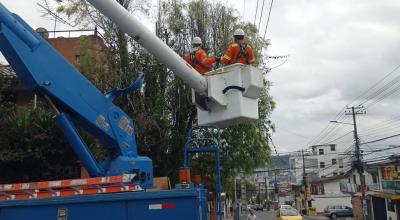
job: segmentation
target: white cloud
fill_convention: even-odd
[[[400,23],[400,3],[394,0],[380,1],[376,3],[366,2],[361,0],[351,1],[340,0],[316,1],[281,1],[275,2],[268,32],[273,44],[269,50],[271,55],[290,53],[289,61],[283,66],[272,71],[269,78],[274,83],[271,92],[278,106],[271,116],[277,127],[277,132],[274,136],[275,144],[286,149],[298,149],[313,139],[343,107],[381,78],[400,62],[400,31],[398,27]],[[360,129],[389,118],[396,114],[399,110],[392,101],[384,106],[379,105],[368,110],[368,114],[360,118]],[[290,133],[284,130],[289,130],[310,138],[308,140]],[[342,128],[337,135],[343,134],[347,128]],[[351,137],[345,145],[351,144]]]
[[[400,63],[400,12],[400,1],[394,0],[366,1],[362,0],[283,0],[274,2],[267,35],[272,41],[272,45],[269,49],[270,55],[276,55],[291,54],[288,62],[272,71],[269,78],[274,84],[270,91],[278,105],[272,115],[272,119],[278,129],[273,138],[279,149],[288,151],[295,150],[304,146],[318,134],[335,116],[347,104]],[[381,103],[367,110],[367,115],[359,116],[359,128],[360,132],[376,123],[398,115],[400,102],[395,95]],[[40,26],[53,30],[53,22],[42,18],[35,1],[26,1],[4,0],[1,2],[12,11],[17,13],[31,25],[36,28]],[[253,22],[257,0],[246,0],[245,20]],[[243,10],[243,0],[223,0],[219,1],[236,7],[241,14]],[[264,33],[270,2],[266,0],[260,32]],[[337,129],[336,137],[349,131],[351,127],[344,126]],[[345,148],[353,142],[350,134],[341,145]],[[383,131],[379,135],[389,134],[395,130],[391,128]],[[262,1],[260,1],[257,23],[258,24]],[[280,64],[277,62],[271,65]],[[350,120],[348,116],[345,120]]]

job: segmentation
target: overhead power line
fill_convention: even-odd
[[[372,86],[367,89],[361,94],[354,99],[353,103],[357,100],[361,98],[365,95],[369,93],[370,92],[382,82],[390,76],[400,68],[400,64],[398,65],[392,70],[388,73],[381,79],[377,82],[372,85]],[[361,104],[364,102],[359,103]]]
[[[256,11],[253,24],[256,25],[256,20],[258,11],[259,1],[260,0],[257,0],[256,9]]]
[[[303,169],[302,165],[301,167],[295,167],[281,168],[277,168],[265,170],[256,170],[252,172],[254,173],[264,173],[277,171],[290,170],[301,170]],[[332,167],[333,166],[338,165],[337,163],[333,164],[331,163],[325,163],[325,167],[321,168],[320,165],[309,166],[305,166],[305,169],[311,169],[318,168],[319,171],[323,171],[328,169]],[[351,161],[348,161],[343,163],[345,165],[350,165],[351,163]]]
[[[369,143],[374,143],[389,139],[400,136],[400,132],[399,134],[397,134],[386,137],[374,140],[366,142],[360,143],[360,145],[371,144]]]
[[[333,140],[327,142],[326,144],[330,144],[335,142],[347,136],[348,135],[353,133],[353,131],[350,131],[341,136]]]
[[[244,19],[245,15],[245,12],[246,0],[243,0],[243,19],[242,20],[244,23],[245,19],[245,17]]]
[[[270,19],[270,17],[273,5],[274,0],[271,0],[271,3],[268,16],[267,22],[263,37],[265,40],[265,38],[267,31]]]
[[[400,68],[400,64],[399,64],[381,79],[366,90],[354,99],[355,100],[348,105],[351,106],[351,103],[357,103],[357,100],[361,100],[359,104],[366,104],[366,107],[370,107],[378,103],[383,100],[383,99],[400,91],[400,86],[396,84],[400,81],[400,76],[396,77],[390,81],[384,84],[383,83],[391,76]],[[339,125],[328,124],[322,131],[307,144],[309,146],[314,144],[323,143],[323,140],[328,140],[328,138],[335,137],[340,129]],[[340,121],[344,116],[342,110],[336,117],[335,121]],[[378,97],[375,101],[369,101],[375,98]],[[382,83],[384,86],[379,87]],[[373,127],[376,129],[376,126]]]
[[[263,0],[263,2],[261,12],[258,26],[258,30],[260,30],[262,17],[263,17],[264,8],[265,0]]]

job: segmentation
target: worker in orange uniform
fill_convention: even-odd
[[[185,59],[191,66],[195,68],[195,70],[202,74],[204,74],[212,70],[212,66],[215,62],[219,62],[220,58],[216,57],[208,57],[208,56],[204,49],[202,49],[202,41],[200,37],[194,37],[192,41],[192,47],[190,50],[190,54],[186,55]]]
[[[225,65],[229,65],[237,63],[240,63],[248,65],[254,65],[255,61],[253,50],[244,40],[245,32],[241,29],[237,29],[234,33],[234,38],[235,42],[231,44],[225,54],[221,59],[221,63]]]

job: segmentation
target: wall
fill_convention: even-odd
[[[387,220],[397,220],[396,213],[395,212],[387,211]]]
[[[344,181],[347,179],[338,179],[340,180],[336,180],[331,182],[322,183],[324,184],[324,189],[325,195],[333,194],[335,195],[342,194],[340,190],[340,183],[342,180]]]
[[[52,38],[48,39],[48,42],[59,52],[72,64],[75,65],[77,61],[77,55],[83,55],[80,52],[82,40],[84,39],[83,36],[82,37],[66,38]],[[87,40],[89,41],[84,43],[86,43],[90,42],[92,48],[94,53],[95,54],[99,56],[103,55],[103,50],[105,47],[103,43],[103,41],[100,37],[93,35],[89,35],[91,36],[85,36]]]
[[[351,195],[345,195],[333,196],[315,195],[310,196],[312,197],[314,201],[312,201],[312,206],[316,208],[317,212],[324,212],[324,208],[329,205],[345,205],[351,207],[352,207],[351,199]]]
[[[392,211],[387,210],[387,220],[397,220],[396,212],[392,212]],[[386,199],[385,200],[387,209],[388,207],[388,200]],[[395,211],[396,211],[396,205],[395,207]]]

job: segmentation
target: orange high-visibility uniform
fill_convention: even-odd
[[[249,65],[252,64],[252,66],[255,62],[255,59],[253,49],[242,40],[236,42],[231,44],[225,54],[221,59],[221,63],[225,65],[235,64],[236,63],[240,63]]]
[[[186,62],[190,64],[191,66],[195,68],[195,70],[202,74],[204,74],[212,70],[212,64],[216,62],[216,58],[214,57],[208,57],[207,53],[202,49],[201,48],[189,54],[185,57]]]

